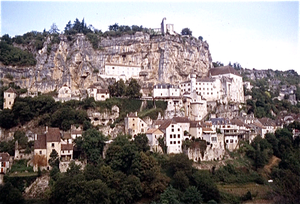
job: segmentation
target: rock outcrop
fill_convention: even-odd
[[[99,44],[100,49],[94,50],[91,44],[85,35],[81,34],[73,35],[73,40],[69,41],[66,36],[60,35],[60,44],[51,44],[51,36],[44,43],[43,48],[38,51],[31,49],[22,47],[22,49],[31,50],[36,58],[37,62],[36,66],[22,68],[0,65],[0,76],[3,78],[5,74],[10,73],[14,78],[14,82],[21,87],[26,88],[31,92],[41,92],[43,93],[57,90],[66,84],[70,87],[73,95],[80,95],[82,90],[84,90],[92,84],[96,83],[101,85],[105,89],[110,82],[100,76],[104,68],[106,63],[141,66],[140,81],[143,87],[151,87],[155,84],[164,82],[177,84],[181,81],[185,80],[190,73],[194,73],[200,76],[206,76],[209,70],[212,66],[212,61],[207,42],[198,40],[193,37],[189,37],[178,35],[165,35],[151,36],[146,33],[138,32],[134,35],[126,35],[114,38],[110,37],[102,38]]]

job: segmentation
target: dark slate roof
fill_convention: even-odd
[[[48,130],[48,132],[46,134],[46,142],[60,142],[61,140],[61,136],[59,128],[53,128],[49,127]]]
[[[229,124],[229,120],[225,118],[212,118],[208,121],[211,121],[212,125],[218,125]]]
[[[0,162],[5,162],[9,161],[10,156],[9,153],[5,152],[1,152],[3,153],[0,153]]]
[[[275,121],[269,118],[264,118],[266,117],[258,119],[262,124],[262,125],[267,126],[276,126],[276,125]]]
[[[44,134],[40,135],[37,135],[37,140],[34,141],[34,149],[46,149],[46,135]]]
[[[162,131],[166,129],[172,122],[172,120],[171,119],[167,119],[169,120],[165,120],[160,126],[159,129]]]
[[[241,119],[235,118],[231,120],[231,123],[239,126],[245,126],[245,124]]]
[[[222,67],[218,67],[210,69],[210,71],[209,71],[212,76],[226,74],[230,74],[228,73],[234,74],[240,76],[240,75],[233,67],[229,66],[220,66]]]

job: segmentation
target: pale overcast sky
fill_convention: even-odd
[[[102,30],[103,32],[108,30],[108,26],[117,23],[120,25],[137,25],[149,28],[159,28],[163,18],[166,17],[166,23],[173,24],[176,32],[180,33],[182,29],[188,27],[192,32],[195,37],[202,36],[209,44],[213,61],[219,61],[225,64],[238,62],[245,68],[284,70],[293,69],[300,73],[299,19],[299,1],[215,1],[211,2],[207,1],[172,1],[164,0],[162,1],[90,1],[86,2],[80,1],[1,1],[1,35],[8,34],[12,37],[16,35],[22,35],[27,32],[49,30],[54,22],[62,32],[70,19],[72,24],[77,17],[80,21],[84,18],[87,25],[91,24],[96,28]]]

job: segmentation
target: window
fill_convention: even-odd
[[[178,138],[180,138],[180,134],[178,134]]]
[[[211,92],[211,95],[213,95],[213,92]]]
[[[171,132],[174,132],[174,129],[171,129]]]
[[[176,144],[176,141],[174,141],[174,144]]]
[[[212,137],[211,140],[215,142],[217,141],[217,137]]]
[[[10,94],[8,94],[8,97],[10,97]]]
[[[180,144],[180,141],[178,141],[178,144]]]
[[[172,141],[170,141],[170,144],[172,144]]]
[[[42,151],[39,151],[40,155],[42,154]]]
[[[224,142],[228,143],[228,140],[227,140]]]
[[[180,131],[180,128],[178,128],[178,131]]]
[[[172,134],[171,133],[170,138],[172,138]]]
[[[233,139],[232,140],[231,138],[230,143],[233,143]]]
[[[142,128],[144,125],[145,124],[142,124]]]
[[[53,142],[52,145],[53,148],[55,146]]]

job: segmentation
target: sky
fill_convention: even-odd
[[[108,26],[117,23],[121,25],[136,25],[151,28],[159,28],[162,20],[166,16],[166,24],[174,24],[174,30],[179,34],[183,28],[188,28],[192,31],[192,35],[197,38],[201,36],[208,42],[213,62],[219,61],[225,65],[237,62],[244,68],[283,70],[283,71],[293,69],[300,74],[299,7],[299,1],[190,1],[169,0],[135,1],[117,0],[119,1],[1,1],[1,35],[8,34],[12,37],[25,34],[27,32],[49,30],[54,22],[62,32],[69,21],[74,22],[77,17],[80,21],[84,19],[87,25],[92,25],[103,32],[108,31]]]

